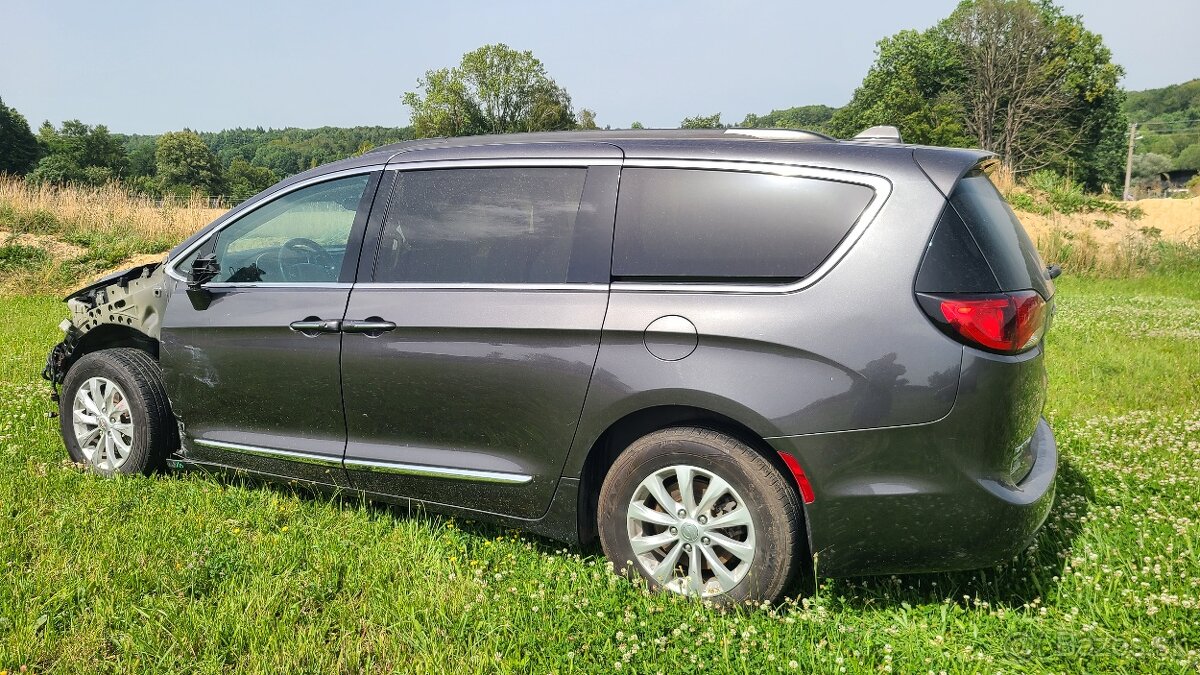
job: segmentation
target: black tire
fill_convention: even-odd
[[[71,460],[103,475],[126,474],[148,474],[162,468],[168,455],[177,445],[176,424],[170,408],[158,365],[148,353],[132,348],[112,348],[85,354],[69,370],[64,381],[59,404],[60,429]],[[95,450],[90,461],[76,436],[74,410],[77,394],[82,386],[94,378],[102,378],[115,384],[127,402],[127,423],[132,425],[132,440],[120,464],[109,468],[102,459],[105,450]]]
[[[706,599],[721,605],[777,600],[800,568],[807,564],[802,508],[797,491],[762,454],[730,436],[708,429],[686,427],[655,431],[634,442],[615,460],[602,485],[598,508],[598,528],[603,549],[617,571],[640,574],[652,590],[672,589],[695,594],[691,590],[675,586],[688,583],[682,579],[668,580],[668,586],[655,579],[633,551],[631,528],[638,529],[643,525],[629,522],[630,503],[644,481],[655,475],[670,476],[669,467],[685,465],[698,468],[723,480],[743,499],[753,526],[753,554],[740,581],[727,590],[722,583],[706,589]],[[705,555],[723,549],[706,546],[704,552],[697,544],[689,544],[673,571],[683,570],[682,556],[691,555],[692,548]],[[668,544],[645,555],[668,558],[675,544]],[[701,576],[708,570],[716,576],[710,563],[701,562]],[[690,518],[679,522],[675,530],[682,531],[684,522],[699,522]],[[702,477],[697,491],[712,483]],[[667,525],[663,525],[655,536],[666,536]],[[682,503],[681,493],[676,489],[671,495]],[[695,511],[696,517],[712,511]],[[694,502],[703,507],[703,496]],[[729,534],[738,530],[715,530]],[[743,542],[751,535],[743,534]]]

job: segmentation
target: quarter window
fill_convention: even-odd
[[[336,282],[339,277],[354,222],[369,176],[365,174],[328,181],[296,190],[255,209],[219,232],[212,252],[220,266],[219,281],[233,283],[275,283]]]
[[[577,220],[587,168],[474,168],[400,172],[398,177],[383,228],[374,277],[377,282],[420,283],[562,283],[570,279]]]
[[[629,168],[622,171],[613,252],[613,276],[631,278],[717,280],[733,278],[756,280],[800,279],[810,274],[829,256],[864,211],[875,193],[867,186],[827,180],[742,172],[682,169]]]

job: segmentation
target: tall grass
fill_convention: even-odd
[[[223,209],[210,209],[205,197],[159,201],[131,195],[116,184],[97,188],[33,185],[17,179],[0,176],[0,258],[11,262],[22,258],[28,265],[5,265],[0,274],[0,290],[56,290],[141,255],[162,253],[223,213]],[[29,253],[32,248],[41,249],[50,254],[45,256]]]
[[[1100,242],[1088,232],[1059,228],[1055,228],[1038,237],[1036,243],[1040,254],[1046,262],[1060,265],[1064,271],[1071,274],[1099,278],[1129,278],[1152,272],[1200,273],[1200,242],[1192,241],[1182,242],[1166,241],[1151,234],[1133,234],[1115,242]]]

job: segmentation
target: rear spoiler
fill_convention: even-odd
[[[913,160],[943,195],[948,197],[958,180],[970,172],[985,165],[995,159],[995,154],[987,151],[972,149],[933,147],[915,147],[913,151]]]

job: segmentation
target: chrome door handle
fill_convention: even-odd
[[[385,332],[393,330],[397,327],[394,322],[384,320],[378,317],[369,317],[368,319],[362,320],[344,320],[341,325],[341,330],[346,333],[358,333],[365,334],[370,337],[375,337]]]
[[[338,333],[341,329],[341,321],[337,320],[323,320],[317,317],[307,317],[306,319],[290,323],[289,326],[292,330],[312,336],[323,333]]]

